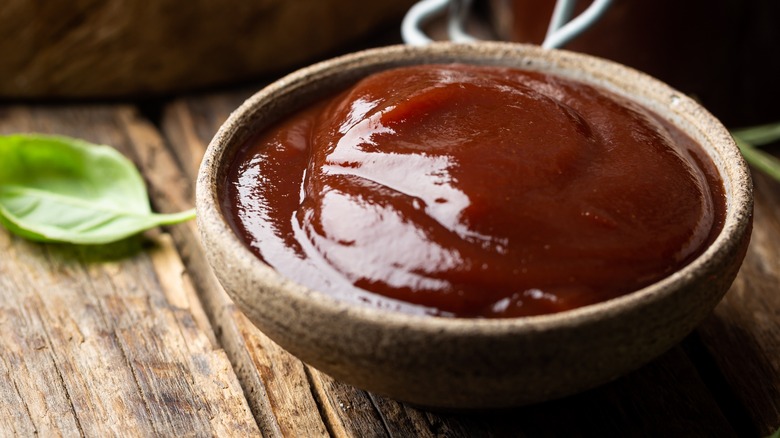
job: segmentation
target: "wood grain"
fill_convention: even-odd
[[[308,383],[308,379],[302,363],[284,351],[255,328],[240,311],[236,309],[215,278],[207,262],[195,227],[189,227],[173,234],[188,266],[198,285],[202,297],[210,312],[211,319],[219,329],[220,339],[229,355],[240,378],[251,407],[265,433],[269,435],[292,436],[327,436],[327,431]],[[152,197],[164,208],[173,205],[189,206],[193,204],[192,185],[207,143],[214,133],[208,128],[220,125],[230,111],[234,99],[240,100],[244,93],[240,92],[215,104],[217,110],[204,115],[205,119],[196,119],[183,102],[175,102],[166,109],[163,125],[170,151],[164,160],[180,163],[180,171],[189,186],[183,189],[171,189],[171,185],[153,181],[150,185],[161,188],[158,195]],[[161,164],[156,160],[151,170]]]
[[[216,338],[191,287],[169,235],[152,233],[110,245],[87,247],[31,243],[12,236],[0,231],[0,280],[0,329],[4,335],[0,344],[0,370],[7,377],[0,393],[0,430],[47,436],[142,436],[259,435],[259,431],[228,358],[214,342]],[[104,107],[58,108],[6,108],[0,111],[0,133],[32,131],[70,135],[128,150],[132,141],[125,133],[120,115],[131,110],[127,107]]]
[[[240,81],[315,60],[342,47],[390,27],[395,28],[414,0],[376,0],[369,2],[358,0],[186,0],[158,0],[149,4],[131,0],[85,0],[63,3],[20,0],[4,0],[0,13],[0,53],[4,54],[0,68],[0,96],[14,98],[132,97],[155,95]]]
[[[755,195],[754,229],[747,255],[740,272],[731,289],[709,319],[700,327],[700,334],[732,392],[745,407],[760,436],[768,436],[780,427],[780,244],[780,184],[765,175],[754,173]]]

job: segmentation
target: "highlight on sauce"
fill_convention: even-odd
[[[721,229],[725,207],[723,188],[713,164],[690,137],[647,109],[607,91],[556,76],[504,67],[452,64],[403,67],[370,75],[345,91],[301,110],[252,138],[238,151],[223,183],[222,207],[232,227],[256,255],[287,278],[347,301],[411,313],[453,317],[514,317],[560,312],[630,293],[672,274],[701,254]]]

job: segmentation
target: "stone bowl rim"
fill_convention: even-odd
[[[515,43],[482,42],[473,44],[435,43],[421,47],[398,45],[365,50],[330,59],[296,71],[268,85],[248,99],[230,115],[209,144],[198,174],[196,189],[197,222],[204,242],[220,248],[221,253],[235,255],[232,261],[214,259],[213,251],[206,252],[218,275],[225,270],[252,276],[267,287],[303,300],[325,312],[369,324],[381,324],[388,329],[395,327],[412,328],[434,334],[443,332],[478,334],[483,336],[518,335],[563,327],[572,328],[606,317],[614,317],[627,309],[658,301],[698,281],[700,273],[721,262],[738,249],[741,237],[749,230],[753,204],[750,172],[732,137],[717,119],[689,97],[648,75],[616,63],[582,54]],[[273,112],[273,100],[283,96],[305,95],[308,102],[327,91],[311,85],[335,80],[342,85],[371,72],[399,65],[456,62],[504,65],[560,73],[566,69],[576,69],[576,74],[566,70],[567,74],[625,95],[636,92],[645,100],[639,102],[657,112],[667,106],[670,112],[659,114],[689,132],[695,124],[712,144],[703,148],[709,158],[714,160],[723,181],[727,199],[726,214],[722,230],[703,254],[675,273],[647,287],[613,299],[553,314],[498,319],[457,318],[410,314],[350,304],[282,277],[253,254],[228,225],[218,202],[220,178],[225,156],[231,155],[241,142],[257,131],[259,107]],[[245,291],[239,294],[227,291],[240,307],[260,305]],[[612,87],[617,76],[618,84]]]

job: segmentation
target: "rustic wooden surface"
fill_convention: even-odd
[[[286,436],[393,436],[767,436],[780,426],[780,184],[757,174],[755,228],[747,259],[732,289],[710,318],[681,344],[648,365],[616,381],[580,395],[525,408],[495,412],[453,413],[426,412],[337,382],[286,353],[257,330],[227,298],[206,264],[194,221],[145,234],[117,244],[93,248],[31,243],[0,231],[0,436]],[[155,210],[170,212],[193,206],[193,180],[205,146],[231,110],[258,88],[254,87],[142,105],[6,105],[0,109],[0,133],[31,131],[64,134],[112,145],[136,162],[146,179]]]
[[[150,3],[133,0],[88,0],[57,2],[19,0],[3,0],[0,10],[0,98],[48,98],[154,96],[218,85],[272,73],[320,59],[348,44],[355,44],[381,28],[394,27],[414,0],[213,0],[156,0]]]

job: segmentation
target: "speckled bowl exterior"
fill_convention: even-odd
[[[271,339],[300,359],[339,380],[399,400],[423,406],[450,409],[476,409],[518,406],[565,396],[602,384],[642,365],[674,346],[710,313],[732,283],[746,251],[752,223],[752,185],[748,169],[729,133],[712,115],[688,97],[649,76],[617,64],[571,52],[543,50],[538,47],[507,43],[481,43],[470,45],[438,43],[423,47],[394,46],[355,53],[311,66],[284,77],[251,97],[231,115],[210,143],[196,181],[198,223],[207,254],[219,280],[240,309]],[[673,123],[700,143],[718,168],[725,187],[727,210],[724,228],[710,248],[689,265],[664,280],[636,292],[598,304],[556,314],[509,319],[464,319],[409,315],[347,304],[285,278],[252,254],[227,223],[218,203],[226,169],[237,148],[251,135],[300,108],[371,73],[401,65],[453,62],[510,66],[556,74],[601,87],[635,100]]]

